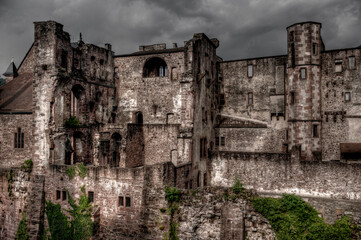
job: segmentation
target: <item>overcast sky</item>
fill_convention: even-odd
[[[179,46],[183,46],[183,41],[191,39],[194,33],[204,32],[211,38],[216,37],[221,41],[217,53],[225,60],[274,55],[286,54],[286,27],[296,22],[311,21],[317,21],[322,23],[322,36],[327,49],[355,47],[361,45],[361,0],[213,0],[65,0],[0,0],[0,74],[4,73],[13,56],[15,64],[19,65],[33,41],[33,21],[56,20],[64,25],[64,30],[70,33],[73,41],[78,41],[80,31],[85,42],[103,46],[107,42],[111,43],[116,54],[124,54],[137,51],[139,45],[147,45],[157,43],[167,43],[167,47],[171,47],[173,42],[177,42]]]

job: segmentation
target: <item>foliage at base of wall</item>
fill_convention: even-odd
[[[51,237],[48,239],[55,240],[60,240],[64,239],[73,240],[81,240],[90,239],[93,234],[93,223],[91,217],[92,206],[86,194],[84,185],[81,189],[82,194],[77,204],[75,200],[68,194],[69,197],[68,202],[71,208],[64,210],[71,216],[69,217],[64,213],[59,204],[55,204],[47,200],[45,209],[49,227]]]
[[[70,128],[75,128],[80,126],[80,122],[79,121],[76,117],[77,116],[70,116],[69,119],[67,119],[64,125],[65,127]]]
[[[280,199],[272,198],[263,198],[259,197],[252,200],[251,201],[255,209],[260,213],[268,220],[275,231],[278,240],[304,239],[307,240],[315,239],[322,240],[339,240],[358,239],[355,234],[360,230],[356,225],[352,223],[350,218],[346,216],[343,217],[331,225],[326,224],[315,209],[300,198],[301,197],[285,194]]]
[[[28,240],[29,238],[28,229],[26,220],[26,216],[24,212],[22,213],[22,217],[19,223],[16,235],[16,239],[19,240]]]
[[[32,159],[29,159],[25,161],[24,162],[21,166],[21,170],[25,171],[26,172],[31,173],[33,166],[33,164]]]
[[[178,204],[180,200],[180,192],[174,187],[168,187],[166,184],[165,191],[165,197],[168,203],[168,213],[170,216],[169,230],[168,232],[164,234],[164,240],[179,240],[178,236],[177,235],[177,230],[179,226],[179,224],[174,220],[174,216],[178,210],[179,206]]]

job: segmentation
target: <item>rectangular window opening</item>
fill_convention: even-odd
[[[290,104],[293,104],[291,105],[295,104],[295,92],[290,92]]]
[[[318,138],[319,137],[318,130],[318,126],[319,125],[315,124],[313,126],[313,136],[314,138]]]
[[[317,43],[313,43],[313,55],[317,55],[318,51],[317,47]]]
[[[119,196],[118,199],[118,205],[119,207],[124,206],[124,197],[123,196]]]
[[[248,95],[248,105],[253,105],[253,92],[249,92]]]
[[[63,201],[67,199],[67,192],[63,190],[62,193],[62,199]]]
[[[302,68],[300,69],[301,73],[301,79],[306,79],[307,75],[307,71],[306,68]]]
[[[225,137],[221,137],[221,146],[225,146]]]
[[[248,65],[248,69],[247,67],[248,71],[247,69],[248,75],[249,78],[253,77],[253,65]]]
[[[335,72],[342,72],[343,68],[342,70],[342,60],[335,60]]]
[[[352,56],[350,57],[349,58],[349,69],[351,70],[355,69],[355,58],[356,57]]]
[[[61,192],[62,191],[58,190],[56,192],[56,200],[60,200],[61,198]]]
[[[126,197],[126,207],[131,207],[131,198],[130,197]]]
[[[89,202],[94,202],[94,192],[90,191],[89,190],[88,195]]]
[[[351,101],[351,93],[349,92],[345,92],[345,101]]]
[[[215,140],[216,144],[215,142],[216,146],[219,146],[219,138],[220,137],[216,136]]]

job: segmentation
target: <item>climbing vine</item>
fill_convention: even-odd
[[[70,166],[72,167],[68,167],[66,170],[66,173],[70,180],[73,179],[76,173],[75,167],[74,166]]]
[[[14,197],[13,196],[12,187],[13,189],[12,184],[14,181],[14,175],[13,170],[10,170],[8,173],[8,178],[7,176],[8,182],[8,193],[10,198]]]
[[[16,235],[16,239],[19,240],[28,240],[29,238],[28,229],[26,221],[26,216],[24,212],[22,213],[22,217],[19,223]]]
[[[170,216],[169,230],[167,234],[165,234],[164,239],[167,240],[178,240],[177,231],[179,224],[174,220],[174,216],[177,211],[179,207],[178,203],[180,202],[180,192],[174,187],[168,187],[166,184],[165,191],[165,197],[168,203],[168,213]]]
[[[24,162],[21,166],[21,170],[25,171],[26,172],[31,173],[33,166],[33,164],[32,159],[29,159],[25,161]]]
[[[77,166],[77,170],[79,177],[84,178],[86,177],[87,173],[87,167],[85,166],[81,163],[80,162]]]
[[[74,116],[70,116],[69,119],[67,119],[64,125],[65,127],[70,128],[76,128],[80,126],[80,123],[78,119]]]

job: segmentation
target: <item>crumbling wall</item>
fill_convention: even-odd
[[[12,169],[0,169],[0,239],[9,240],[15,239],[17,230],[18,224],[21,218],[22,213],[25,209],[25,204],[28,193],[30,186],[30,174],[17,168]]]

